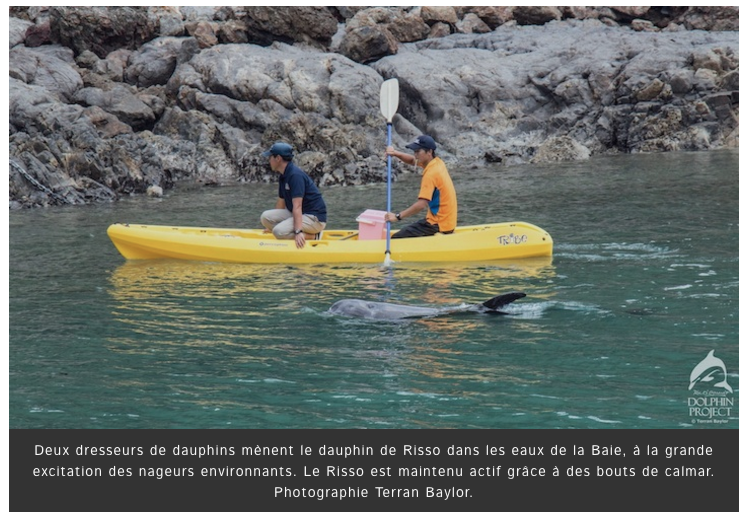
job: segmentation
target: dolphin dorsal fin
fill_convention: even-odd
[[[507,305],[518,299],[522,298],[526,296],[526,294],[521,292],[512,292],[500,295],[493,298],[482,303],[482,306],[492,310],[496,310],[496,309]]]

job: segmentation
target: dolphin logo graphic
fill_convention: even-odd
[[[713,355],[715,350],[711,350],[705,358],[695,366],[690,375],[690,384],[688,389],[692,390],[696,383],[701,381],[706,382],[710,382],[714,380],[713,375],[722,371],[723,380],[714,384],[714,387],[721,387],[733,393],[731,386],[727,382],[727,374],[724,362]]]

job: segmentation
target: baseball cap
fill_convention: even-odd
[[[273,144],[269,150],[262,153],[261,155],[264,157],[269,157],[273,155],[279,155],[285,158],[292,158],[294,153],[293,152],[293,147],[287,143],[281,142],[277,142]]]
[[[431,136],[427,135],[422,135],[414,139],[416,140],[405,147],[412,150],[423,149],[436,150],[436,144],[434,140]]]

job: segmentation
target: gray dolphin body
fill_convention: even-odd
[[[394,320],[412,318],[427,317],[450,313],[465,312],[497,313],[504,314],[501,309],[516,300],[526,296],[523,292],[512,292],[497,296],[482,303],[470,305],[463,305],[455,307],[442,308],[424,307],[367,301],[358,299],[344,299],[333,304],[329,310],[330,314],[377,320]]]

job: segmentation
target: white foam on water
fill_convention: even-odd
[[[523,303],[510,305],[501,309],[507,315],[505,316],[514,319],[541,319],[547,311],[560,310],[591,313],[602,315],[609,314],[610,311],[602,309],[594,305],[573,301],[547,301],[536,303]]]
[[[588,416],[587,418],[594,421],[601,423],[610,424],[615,424],[622,423],[621,421],[615,420],[608,420],[604,419],[594,416]]]
[[[550,399],[557,400],[561,400],[561,398],[556,396],[533,393],[530,396],[534,397]]]

